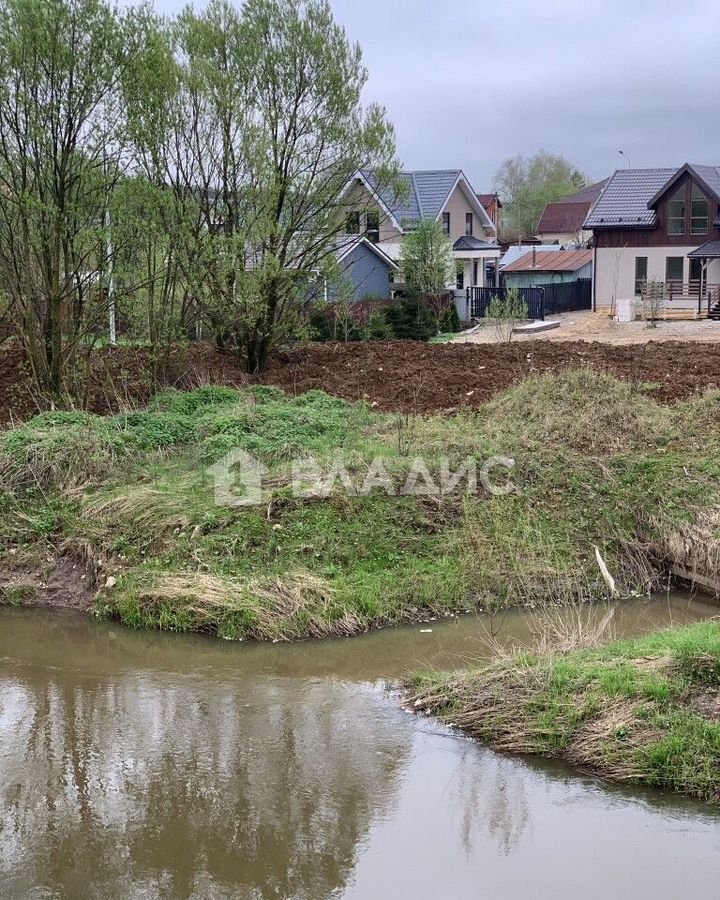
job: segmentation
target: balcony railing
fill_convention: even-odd
[[[710,284],[696,280],[685,282],[671,280],[663,283],[649,282],[639,285],[642,298],[646,298],[648,292],[653,290],[662,291],[662,300],[667,308],[684,309],[695,309],[698,315],[709,314],[720,306],[720,284]]]

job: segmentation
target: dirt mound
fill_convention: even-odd
[[[644,385],[648,395],[665,403],[695,395],[720,384],[720,349],[708,344],[679,342],[633,346],[611,346],[599,343],[554,343],[546,341],[500,345],[444,344],[393,341],[389,342],[334,344],[313,344],[276,355],[265,376],[266,380],[295,394],[317,387],[349,400],[363,399],[387,410],[440,411],[479,406],[489,398],[532,375],[587,367]]]
[[[429,412],[478,407],[488,399],[532,375],[587,367],[641,384],[648,395],[665,403],[690,397],[720,385],[720,347],[698,342],[668,342],[629,346],[613,346],[601,343],[540,341],[505,345],[436,344],[408,341],[300,345],[275,355],[263,377],[251,380],[274,384],[295,395],[316,388],[349,400],[365,400],[383,410]],[[90,383],[84,405],[93,412],[103,413],[146,402],[158,388],[171,385],[186,389],[209,383],[236,385],[249,383],[232,354],[219,352],[211,343],[199,343],[167,354],[159,378],[151,380],[148,350],[126,347],[98,350],[92,358]],[[28,375],[16,346],[0,347],[0,423],[34,415],[44,404],[33,396]]]

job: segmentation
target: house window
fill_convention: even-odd
[[[445,212],[442,216],[442,221],[443,233],[446,235],[450,235],[450,212]]]
[[[370,210],[366,216],[366,238],[375,244],[379,241],[379,211],[375,210]]]
[[[464,266],[459,264],[457,268],[456,285],[457,289],[460,290],[464,289]]]
[[[668,235],[681,235],[685,233],[685,187],[683,184],[670,198],[668,202]]]
[[[346,234],[359,235],[360,233],[360,213],[357,211],[348,212],[346,219]]]
[[[477,286],[478,284],[479,265],[477,260],[473,260],[473,273],[472,282],[473,286]]]
[[[635,257],[635,271],[634,292],[636,296],[640,296],[642,293],[642,288],[647,280],[648,257]]]
[[[684,273],[684,257],[681,256],[677,257],[666,257],[666,282],[682,284]]]
[[[691,204],[691,235],[706,235],[708,232],[709,220],[709,203],[698,187],[694,183],[692,187]]]
[[[466,213],[466,232],[465,232],[468,237],[473,235],[473,213]]]

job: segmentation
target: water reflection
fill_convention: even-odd
[[[77,898],[432,898],[590,896],[675,897],[692,889],[696,898],[717,898],[720,816],[697,804],[606,787],[557,767],[541,766],[499,756],[427,720],[404,713],[373,679],[399,673],[423,661],[445,666],[478,649],[477,622],[434,628],[431,644],[418,630],[380,633],[356,642],[250,647],[132,632],[78,618],[8,610],[0,615],[0,897]],[[655,873],[623,893],[636,867]],[[682,608],[691,619],[708,613],[685,600]],[[573,848],[571,856],[552,856],[560,841]],[[599,864],[598,844],[612,855]],[[685,875],[681,886],[669,862]]]
[[[258,684],[239,679],[162,678],[153,673],[141,673],[110,683],[77,682],[55,673],[45,685],[15,678],[2,681],[2,865],[7,887],[14,896],[24,896],[31,884],[46,884],[66,896],[78,896],[79,886],[92,884],[94,896],[116,896],[117,885],[128,885],[128,895],[191,897],[208,884],[248,897],[326,896],[343,884],[371,820],[392,804],[397,772],[411,739],[411,726],[399,730],[386,709],[362,699],[371,689],[348,691],[341,683],[268,679]]]

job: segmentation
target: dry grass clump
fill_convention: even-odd
[[[615,452],[649,448],[664,439],[668,412],[649,398],[634,385],[590,370],[580,369],[557,374],[545,374],[528,379],[485,406],[482,415],[487,435],[493,444],[501,447],[532,448],[557,446],[603,456]]]
[[[326,581],[305,572],[292,572],[280,578],[229,579],[205,573],[161,574],[137,584],[131,579],[121,579],[116,589],[105,598],[108,613],[119,615],[126,624],[178,631],[207,633],[228,639],[246,639],[287,641],[304,637],[328,637],[352,635],[363,629],[362,623],[348,610],[335,604],[333,589]]]
[[[715,709],[715,703],[697,702],[697,696],[714,696],[720,687],[720,622],[707,622],[631,641],[601,646],[609,623],[602,619],[596,626],[570,619],[557,630],[559,645],[544,635],[537,649],[504,650],[491,664],[462,674],[419,674],[413,682],[409,699],[411,708],[440,716],[497,749],[509,752],[556,757],[613,780],[664,787],[720,803],[720,722],[706,711]],[[578,644],[597,645],[595,649],[565,649]]]

